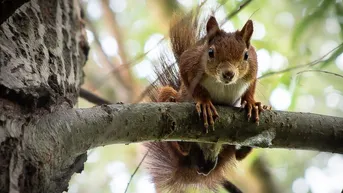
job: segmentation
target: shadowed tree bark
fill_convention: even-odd
[[[51,156],[59,145],[49,146],[43,143],[40,148],[47,148],[45,152],[31,148],[25,140],[32,138],[26,134],[32,129],[30,125],[44,115],[60,110],[72,108],[76,102],[79,89],[83,79],[83,73],[82,68],[85,63],[89,49],[85,39],[78,1],[66,0],[56,0],[48,1],[40,0],[22,1],[10,1],[2,0],[0,6],[1,13],[0,40],[0,163],[0,192],[61,192],[67,189],[70,177],[73,173],[81,170],[86,159],[85,152],[71,158],[52,160]]]
[[[30,0],[11,0],[13,1],[7,0],[0,0],[0,6],[1,4],[0,11],[0,24],[2,23],[9,17],[13,14],[16,9],[25,3],[29,1]]]
[[[271,111],[263,113],[259,126],[247,121],[243,111],[227,107],[218,107],[220,117],[216,124],[216,130],[205,134],[203,130],[202,122],[197,115],[193,104],[159,104],[105,105],[87,109],[73,109],[83,80],[83,66],[87,58],[88,50],[78,1],[64,0],[32,0],[26,3],[22,1],[13,1],[13,6],[17,9],[1,15],[0,40],[0,192],[27,193],[59,193],[67,189],[71,174],[82,171],[87,149],[99,146],[116,143],[126,143],[157,140],[173,140],[180,139],[188,141],[217,142],[261,147],[292,148],[307,149],[343,153],[343,118],[311,114]],[[5,10],[6,3],[1,5],[1,10]]]

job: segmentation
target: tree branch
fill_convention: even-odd
[[[85,89],[81,88],[80,91],[80,97],[81,97],[90,102],[96,104],[112,104],[109,101],[98,96]]]
[[[64,151],[64,155],[76,155],[94,147],[118,143],[128,143],[158,140],[179,140],[203,142],[220,142],[267,148],[290,148],[314,150],[339,153],[343,153],[343,118],[307,113],[286,112],[278,111],[266,111],[262,113],[259,125],[247,121],[245,113],[239,109],[220,106],[216,107],[220,115],[215,125],[215,131],[205,134],[202,122],[197,115],[193,104],[185,103],[148,103],[144,104],[126,104],[106,105],[85,109],[72,109],[58,112],[42,117],[29,132],[28,136],[29,145],[35,147],[45,143],[49,140]],[[49,152],[54,151],[49,148]]]

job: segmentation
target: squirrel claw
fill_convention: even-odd
[[[254,122],[258,125],[259,125],[259,114],[264,111],[266,110],[270,110],[271,108],[271,107],[266,105],[262,105],[261,102],[254,102],[256,101],[249,102],[245,100],[243,102],[242,100],[241,108],[247,110],[247,114],[248,122],[252,116],[254,118]]]
[[[272,108],[272,107],[267,105],[263,105],[262,109],[263,108],[265,110],[271,110]]]
[[[249,122],[251,117],[251,112],[247,114],[247,118]]]
[[[196,103],[196,109],[200,120],[201,114],[201,104],[200,103]]]
[[[213,131],[214,129],[214,123],[216,119],[217,118],[219,117],[215,107],[214,106],[210,100],[206,100],[208,101],[198,101],[196,104],[196,109],[198,113],[199,117],[201,112],[202,113],[204,122],[204,126],[206,130],[206,133],[208,133],[208,128],[210,125]]]
[[[214,125],[214,124],[211,125],[212,131],[214,131],[215,130]]]
[[[209,127],[208,123],[204,123],[205,131],[207,135],[208,132],[208,125]],[[204,122],[205,122],[205,121],[204,120]]]

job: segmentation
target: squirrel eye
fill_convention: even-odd
[[[247,50],[244,54],[244,60],[246,61],[248,58],[248,54]]]
[[[213,48],[209,48],[208,53],[210,58],[214,58],[214,49]]]

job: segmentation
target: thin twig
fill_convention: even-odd
[[[235,11],[232,12],[226,16],[227,21],[228,20],[235,16],[236,15],[244,8],[250,3],[251,3],[252,0],[248,0],[238,6],[235,10]],[[221,25],[221,26],[225,24],[226,21],[224,21]]]
[[[155,48],[152,48],[146,52],[139,55],[135,57],[130,61],[127,63],[122,65],[118,65],[114,68],[113,68],[99,80],[96,82],[98,82],[97,85],[98,85],[96,90],[99,90],[103,84],[100,84],[106,81],[109,77],[113,76],[117,73],[123,69],[124,69],[124,65],[129,65],[134,64],[139,60],[143,58],[150,52]],[[163,40],[162,38],[158,44]]]
[[[283,73],[292,71],[298,69],[307,67],[311,67],[315,65],[325,61],[323,59],[333,52],[339,48],[343,46],[343,43],[342,43],[338,45],[338,46],[331,50],[327,53],[321,57],[317,59],[306,64],[300,65],[299,65],[285,69],[280,71],[267,73],[258,78],[259,79],[265,78],[274,75],[281,74]]]
[[[160,45],[165,39],[166,38],[162,38],[154,47],[144,53],[140,54],[133,59],[127,63],[116,67],[117,68],[112,69],[110,73],[117,73],[122,70],[124,66],[127,66],[135,64],[137,61],[143,58],[149,53]]]
[[[150,150],[149,148],[145,154],[136,168],[132,174],[129,181],[127,185],[124,193],[127,193],[129,186],[134,176],[138,170],[148,154]]]
[[[297,75],[308,72],[317,72],[324,73],[336,76],[342,78],[343,78],[343,75],[342,75],[335,73],[323,70],[303,70],[305,71],[298,72]]]
[[[261,9],[259,8],[257,9],[250,15],[249,19],[251,19],[255,13],[256,13]]]

